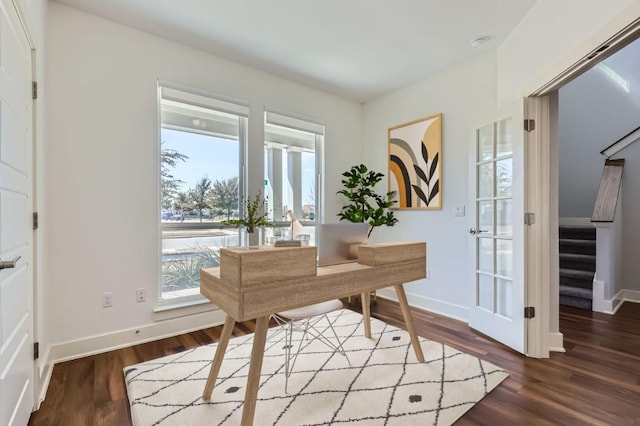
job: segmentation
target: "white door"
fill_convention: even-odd
[[[525,353],[526,334],[524,316],[524,246],[523,223],[524,211],[523,112],[521,104],[508,109],[508,114],[497,121],[477,129],[475,149],[475,198],[474,202],[475,222],[469,230],[473,242],[475,254],[474,283],[474,300],[470,312],[470,326],[520,352]]]
[[[34,369],[32,328],[33,324],[32,300],[33,296],[32,249],[32,110],[31,87],[31,50],[15,10],[10,0],[1,0],[0,6],[0,258],[3,262],[0,272],[0,425],[26,425],[34,405],[33,376]]]

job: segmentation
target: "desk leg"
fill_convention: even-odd
[[[371,338],[370,312],[370,292],[366,291],[366,292],[361,293],[361,301],[363,318],[364,328],[364,334],[366,338]]]
[[[253,421],[259,385],[267,332],[269,320],[269,316],[265,316],[257,319],[251,356],[243,409],[241,426],[251,426]]]
[[[395,285],[395,289],[404,319],[407,330],[410,335],[411,340],[417,360],[420,362],[424,362],[424,356],[415,329],[405,293],[402,284],[397,284],[399,285]]]
[[[224,356],[227,346],[229,340],[235,324],[235,320],[229,315],[227,315],[225,321],[219,342],[216,351],[203,394],[203,399],[206,401],[210,400]]]

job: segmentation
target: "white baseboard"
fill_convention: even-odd
[[[468,323],[469,311],[467,307],[452,304],[438,300],[413,294],[407,292],[406,294],[408,303],[411,306],[446,316]],[[377,296],[398,302],[394,288],[389,288],[389,287],[377,291]]]
[[[562,226],[593,226],[593,223],[591,222],[591,218],[586,218],[576,217],[578,218],[572,217],[574,218],[559,218],[559,225]]]
[[[36,391],[36,409],[38,409],[41,403],[45,398],[55,364],[61,362],[76,359],[138,344],[174,336],[222,324],[225,318],[225,313],[220,308],[188,316],[177,317],[135,328],[127,329],[60,343],[48,346],[43,353],[41,361],[36,370],[39,375],[37,382],[39,387]]]
[[[157,322],[139,327],[121,330],[60,343],[51,346],[50,350],[46,351],[50,358],[44,361],[51,364],[80,358],[130,346],[174,336],[222,324],[225,317],[224,311],[217,309],[216,310]]]
[[[565,351],[563,344],[563,334],[559,332],[552,332],[554,333],[549,333],[549,351],[552,352],[560,352],[564,353]]]
[[[604,299],[604,282],[597,280],[593,280],[593,311],[608,314],[615,314],[624,302],[640,303],[640,291],[622,289],[611,300]]]

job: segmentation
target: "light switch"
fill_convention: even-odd
[[[466,206],[465,205],[455,206],[454,216],[457,217],[464,217],[465,215]]]

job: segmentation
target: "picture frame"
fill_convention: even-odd
[[[395,191],[397,203],[391,208],[396,209],[411,209],[434,210],[442,209],[442,114],[439,113],[388,128],[388,156],[389,172],[388,177],[389,191]]]

